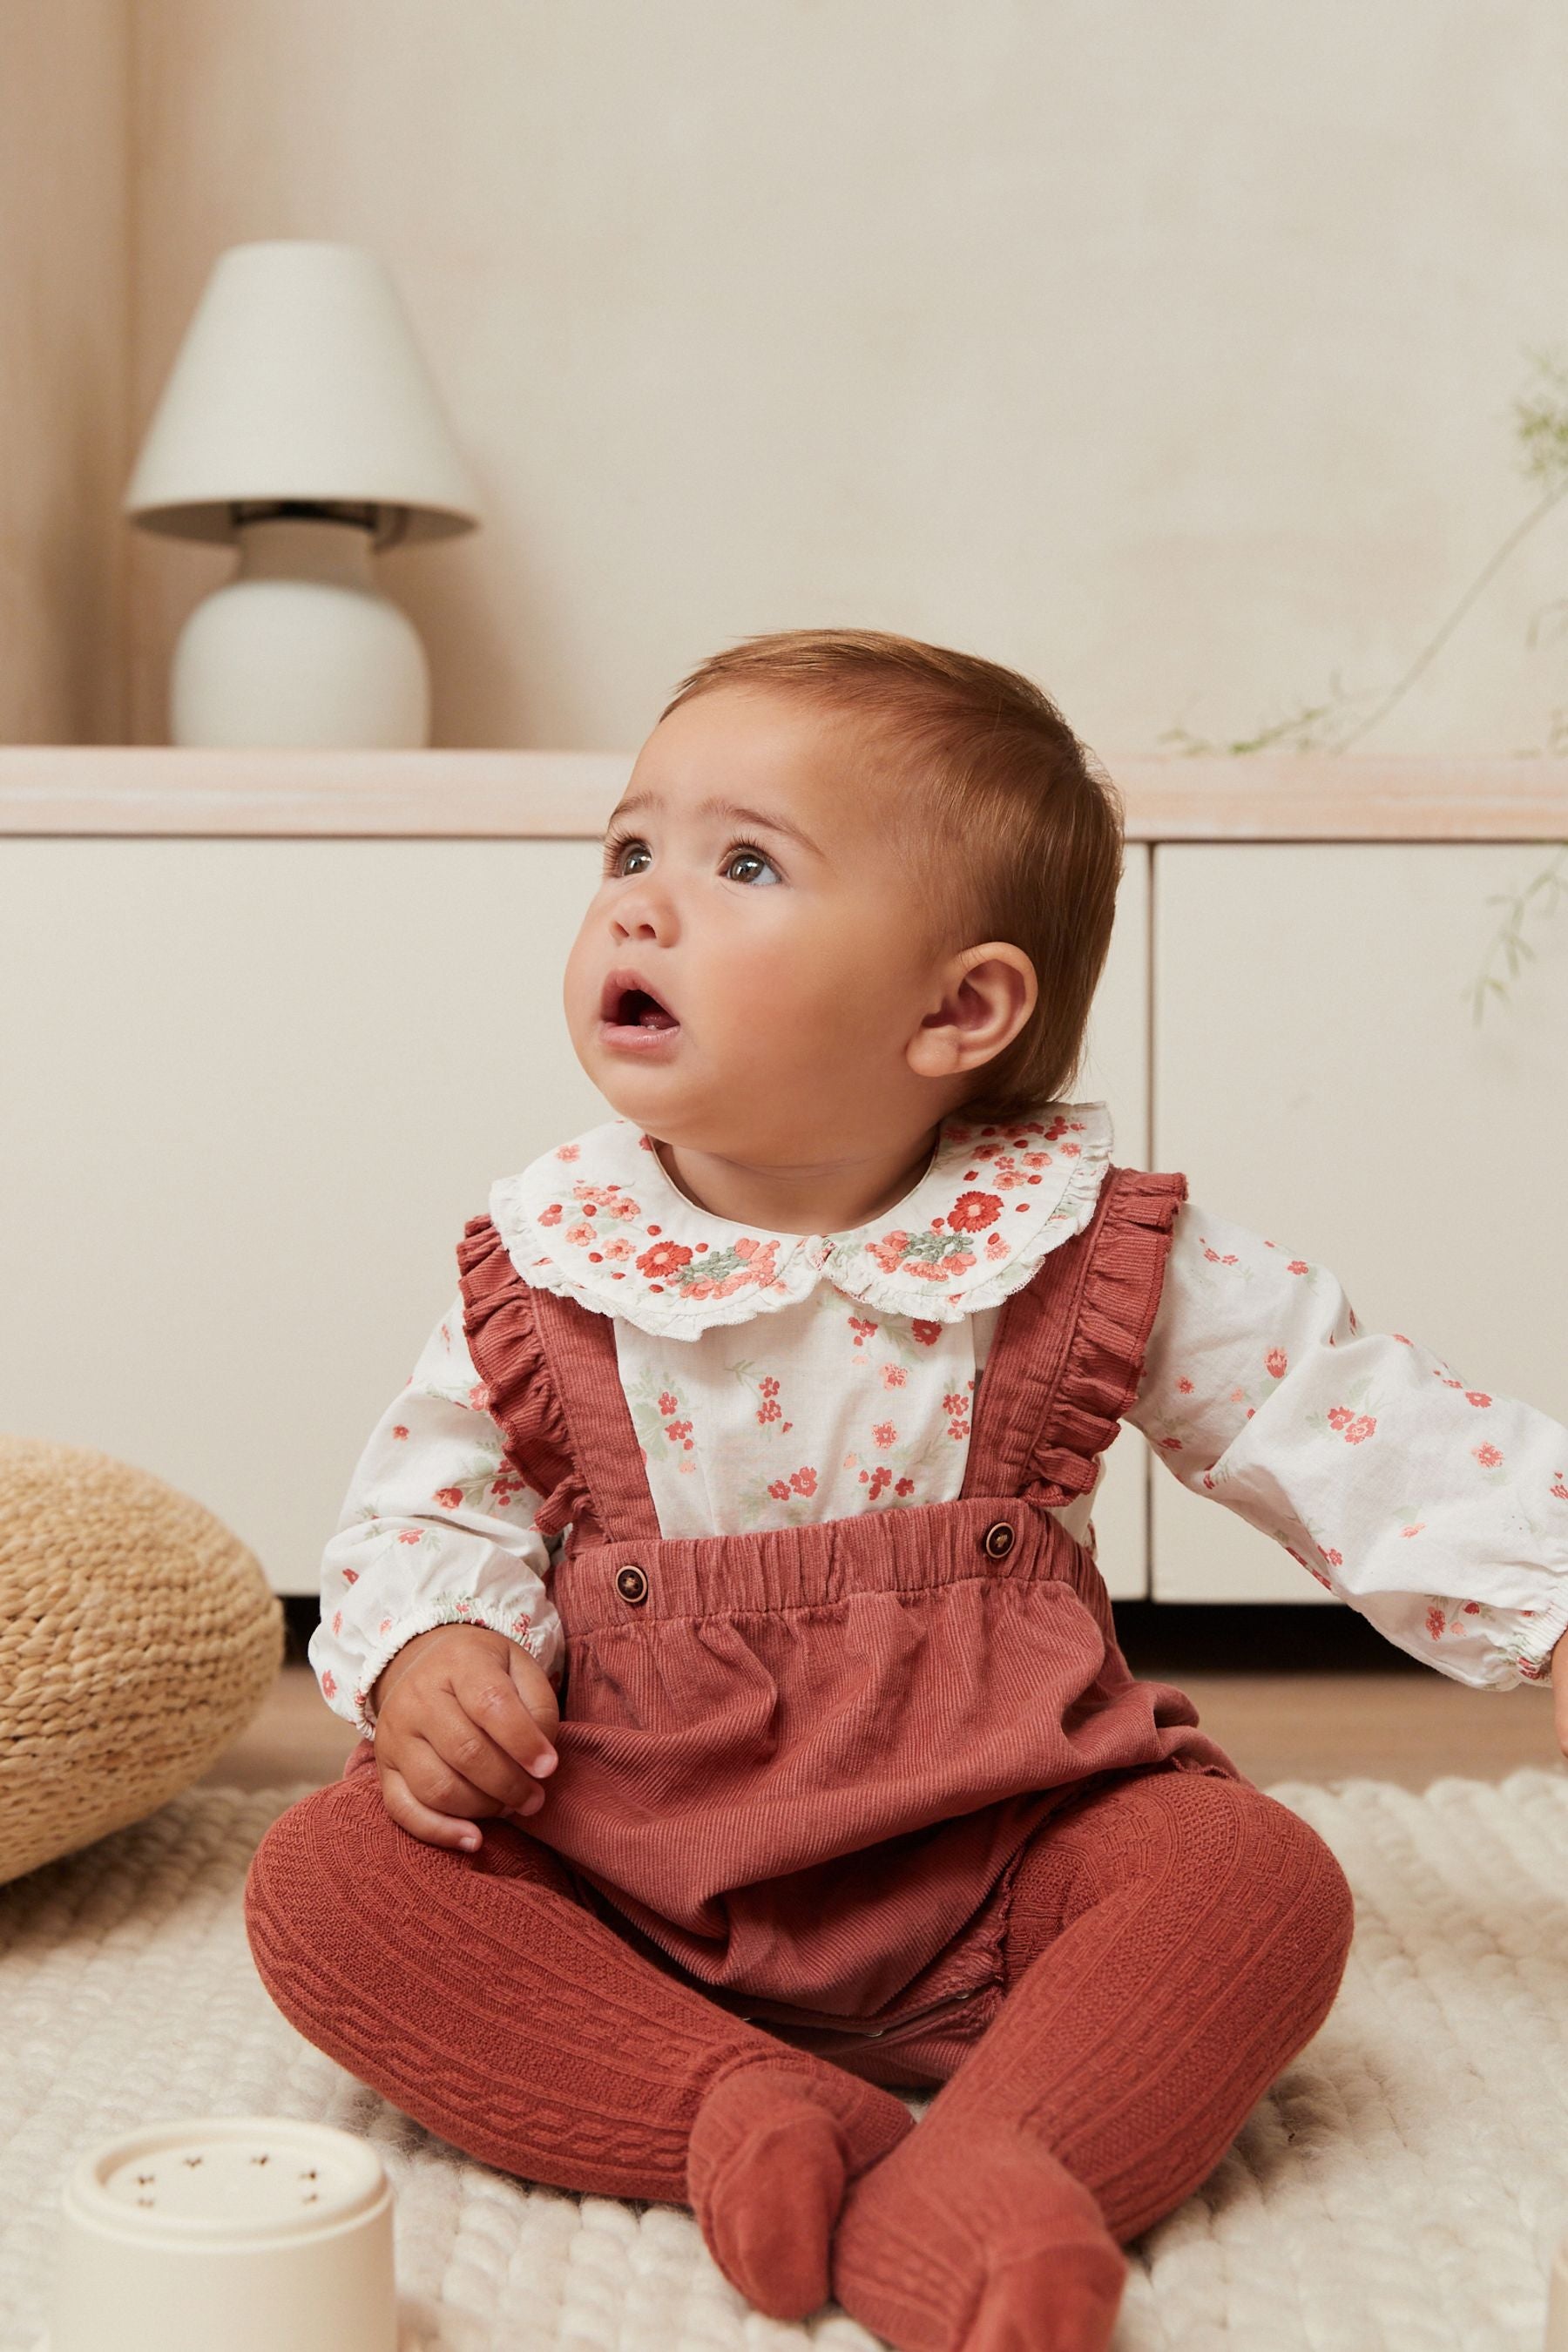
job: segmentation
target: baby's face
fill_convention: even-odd
[[[728,686],[700,694],[663,719],[644,746],[607,834],[604,875],[567,961],[563,1001],[573,1043],[584,1069],[614,1108],[661,1140],[759,1163],[798,1164],[871,1147],[942,1117],[954,1090],[912,1070],[904,1050],[931,1003],[940,961],[923,943],[918,880],[892,845],[889,797],[899,787],[872,754],[862,729],[795,696]]]

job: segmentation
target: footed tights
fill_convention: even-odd
[[[987,2031],[959,2055],[918,2126],[894,2093],[737,2018],[631,1948],[589,1905],[561,1859],[513,1823],[485,1822],[480,1851],[468,1856],[416,1841],[385,1814],[370,1744],[362,1743],[342,1778],[287,1810],[262,1838],[246,1885],[246,1922],[257,1967],[273,2000],[306,2038],[451,2144],[504,2170],[569,2190],[689,2205],[718,2266],[760,2310],[799,2319],[831,2296],[900,2352],[1104,2352],[1127,2271],[1121,2248],[1183,2202],[1222,2158],[1252,2105],[1324,2021],[1342,1977],[1354,1921],[1351,1892],[1333,1853],[1305,1821],[1248,1783],[1181,1769],[1133,1772],[1072,1801],[1035,1832],[1018,1867],[1008,1924],[1004,2000]]]

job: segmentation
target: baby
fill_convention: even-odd
[[[563,2189],[689,2205],[726,2277],[762,2312],[800,2319],[829,2298],[902,2352],[1097,2352],[1111,2336],[1131,2242],[1195,2189],[1334,2001],[1352,1935],[1352,1891],[1325,1842],[1237,1769],[1179,1689],[1130,1675],[1095,1559],[1089,1512],[1103,1451],[1131,1421],[1183,1483],[1237,1511],[1405,1650],[1474,1685],[1543,1679],[1568,1620],[1568,1430],[1459,1378],[1406,1335],[1366,1335],[1330,1273],[1187,1201],[1185,1178],[1115,1165],[1105,1107],[1068,1097],[1111,931],[1122,838],[1115,791],[1041,690],[984,660],[868,631],[752,638],[689,677],[637,757],[564,978],[574,1048],[616,1115],[499,1182],[458,1244],[459,1292],[368,1443],[323,1562],[322,1619],[310,1650],[326,1700],[363,1735],[342,1779],[282,1814],[252,1863],[247,1923],[263,1981],[299,2030],[407,2113],[483,2161]]]

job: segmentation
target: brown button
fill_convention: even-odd
[[[616,1582],[617,1591],[629,1604],[639,1605],[646,1601],[648,1590],[648,1580],[642,1568],[635,1564],[626,1564],[616,1572]]]
[[[983,1548],[992,1559],[1001,1559],[1006,1556],[1013,1547],[1015,1540],[1015,1530],[1010,1523],[999,1520],[988,1528],[983,1538]]]

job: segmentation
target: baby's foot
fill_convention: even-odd
[[[913,2116],[895,2095],[823,2061],[781,2050],[780,2057],[749,2056],[717,2077],[705,2093],[688,2143],[688,2193],[706,2243],[722,2272],[759,2311],[781,2319],[801,2319],[828,2300],[828,2248],[847,2184],[892,2149],[913,2126]]]
[[[1011,2125],[968,2124],[962,2141],[923,2125],[848,2189],[835,2234],[830,2263],[831,2293],[851,2316],[902,2352],[1104,2352],[1113,2331],[1128,2265],[1092,2195],[1045,2147]]]

